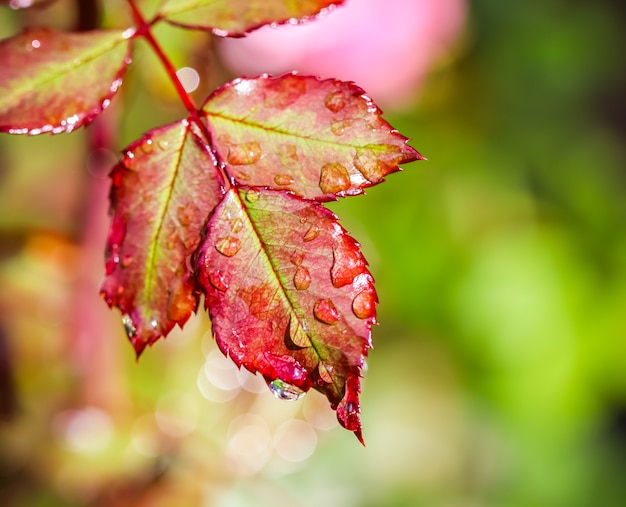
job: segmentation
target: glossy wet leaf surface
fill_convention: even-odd
[[[200,283],[206,294],[206,301],[218,346],[239,365],[262,374],[271,385],[272,391],[280,397],[296,398],[299,392],[315,388],[327,396],[341,424],[361,438],[361,426],[359,418],[359,379],[365,354],[370,346],[371,326],[375,321],[376,295],[372,279],[358,245],[339,224],[335,215],[316,202],[308,201],[283,191],[244,188],[230,190],[211,216],[197,262]]]
[[[386,175],[399,170],[398,165],[422,158],[413,148],[406,144],[407,139],[395,131],[381,116],[381,112],[359,87],[353,84],[336,80],[321,80],[314,77],[288,74],[280,77],[262,77],[236,80],[213,93],[203,106],[218,154],[228,165],[227,172],[239,184],[289,190],[308,199],[331,200],[339,196],[362,194],[364,188],[381,182]]]
[[[266,24],[275,23],[282,23],[292,20],[305,21],[331,6],[341,4],[344,0],[185,0],[165,0],[159,11],[160,15],[169,21],[180,25],[210,30],[218,35],[227,36],[233,36],[240,35]]]
[[[123,315],[123,325],[138,355],[144,348],[169,332],[175,324],[183,325],[197,306],[197,295],[194,291],[195,283],[190,270],[189,259],[199,244],[201,232],[211,211],[220,200],[222,192],[210,153],[201,139],[196,125],[185,120],[153,130],[127,148],[122,162],[113,169],[111,197],[112,223],[107,244],[106,263],[107,276],[102,286],[102,296],[109,305],[119,308]]]
[[[0,131],[21,134],[29,134],[69,132],[90,121],[105,109],[121,84],[121,78],[130,60],[129,33],[116,30],[68,33],[46,28],[28,28],[16,36],[0,41]]]

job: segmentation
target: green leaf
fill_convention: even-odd
[[[238,36],[267,24],[303,22],[342,3],[344,0],[165,0],[159,12],[159,16],[166,19],[170,23],[197,29],[212,30],[217,36]]]
[[[376,295],[372,279],[358,245],[338,223],[336,216],[320,204],[280,191],[249,188],[229,191],[210,219],[204,242],[199,249],[198,276],[206,295],[206,303],[218,345],[238,365],[263,375],[275,393],[284,398],[294,398],[312,387],[324,393],[337,413],[340,423],[361,438],[358,397],[360,376],[365,354],[371,345],[371,326],[375,321]]]
[[[134,32],[117,30],[74,33],[66,33],[46,28],[28,28],[16,36],[0,41],[0,131],[18,134],[30,134],[70,132],[80,126],[88,123],[108,106],[112,97],[120,87],[123,74],[130,61],[130,39]]]
[[[107,245],[106,262],[107,275],[102,287],[102,296],[110,306],[116,306],[121,310],[126,331],[138,355],[144,348],[169,332],[177,322],[181,327],[197,307],[197,296],[188,260],[197,247],[208,216],[223,195],[222,185],[217,176],[213,158],[195,124],[190,121],[184,120],[148,132],[144,137],[127,148],[123,161],[112,171],[111,205],[113,217]]]
[[[364,188],[381,182],[387,174],[399,170],[398,165],[422,158],[407,142],[407,138],[399,134],[380,116],[381,112],[358,86],[348,82],[290,74],[276,78],[266,76],[250,79],[238,79],[224,86],[209,97],[203,107],[218,155],[226,164],[229,175],[239,184],[289,190],[308,199],[331,200],[339,196],[362,194]]]

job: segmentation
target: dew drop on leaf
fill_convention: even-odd
[[[318,225],[316,224],[312,224],[305,234],[303,238],[304,243],[305,242],[309,242],[313,240],[319,235],[320,229]]]
[[[177,214],[178,220],[181,226],[186,227],[192,223],[194,218],[193,213],[190,209],[184,206],[179,206],[177,209]]]
[[[145,154],[149,154],[153,152],[154,146],[152,139],[146,139],[141,145],[141,149]]]
[[[256,163],[261,158],[262,152],[261,146],[255,140],[250,142],[235,144],[231,144],[228,151],[227,158],[228,163],[235,165],[250,165]]]
[[[340,314],[331,300],[326,298],[316,300],[313,311],[315,318],[321,322],[328,324],[332,324],[338,321],[340,317]]]
[[[355,247],[344,240],[333,247],[333,264],[331,268],[331,280],[335,288],[340,288],[353,282],[354,278],[362,272],[364,268],[364,261]]]
[[[238,238],[227,236],[218,240],[215,246],[218,251],[224,256],[231,257],[235,255],[241,248],[241,242]]]
[[[296,271],[294,275],[294,279],[293,279],[296,289],[300,290],[304,290],[308,289],[311,283],[311,276],[309,270],[305,267],[299,266]]]
[[[337,136],[342,136],[345,131],[347,124],[343,121],[334,121],[331,125],[331,132]]]
[[[166,150],[169,148],[169,142],[165,140],[160,140],[158,143],[158,145],[160,149],[165,151]]]
[[[305,255],[305,253],[301,251],[296,251],[291,255],[290,259],[291,263],[297,266],[301,265],[304,259]]]
[[[278,174],[274,176],[274,181],[277,185],[282,186],[286,186],[290,185],[294,182],[294,178],[291,175],[287,174]]]
[[[150,322],[150,327],[154,330],[156,330],[158,328],[159,324],[158,320],[156,319],[152,319]]]
[[[296,318],[291,317],[289,323],[287,331],[288,335],[287,338],[295,347],[300,348],[307,348],[312,346],[311,341],[307,333],[306,323]]]
[[[346,105],[346,101],[344,95],[342,91],[336,91],[328,94],[325,99],[325,105],[327,109],[334,113],[337,113],[343,109]]]
[[[347,170],[342,164],[335,162],[331,163],[327,163],[321,168],[320,182],[319,184],[321,191],[327,194],[332,194],[347,190],[350,186],[350,178]]]
[[[333,383],[333,379],[332,374],[334,369],[332,365],[327,364],[321,361],[318,366],[319,375],[322,380],[327,383]]]
[[[243,222],[241,218],[236,218],[232,223],[232,224],[231,228],[233,233],[236,234],[240,232],[243,228]]]
[[[253,189],[250,189],[246,191],[245,197],[246,201],[250,203],[254,203],[258,201],[260,197],[260,195],[258,191]]]
[[[223,292],[228,289],[228,285],[223,274],[220,270],[216,270],[209,272],[208,276],[211,284],[214,288],[218,290]]]
[[[357,317],[361,319],[365,319],[369,318],[373,316],[375,311],[375,299],[372,292],[365,290],[358,294],[354,299],[352,304],[352,308],[354,313]]]
[[[127,314],[122,315],[122,322],[126,333],[129,339],[133,338],[137,335],[137,331],[131,317]]]
[[[276,379],[268,383],[268,387],[275,397],[281,400],[295,401],[303,397],[307,393],[297,387],[290,384],[279,379]]]

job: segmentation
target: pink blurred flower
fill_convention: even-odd
[[[345,5],[339,6],[327,15],[311,23],[295,26],[264,27],[240,39],[226,39],[220,42],[219,50],[227,65],[237,74],[252,75],[262,73],[279,74],[294,70],[302,73],[353,81],[366,90],[372,98],[385,106],[400,107],[416,95],[425,76],[436,61],[448,53],[463,31],[467,13],[465,0],[346,0]]]

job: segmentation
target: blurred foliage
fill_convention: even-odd
[[[201,316],[135,361],[117,316],[97,297],[107,220],[107,170],[115,155],[97,142],[101,135],[113,138],[116,151],[148,129],[182,114],[152,57],[140,49],[122,92],[129,106],[122,114],[119,102],[88,130],[52,138],[0,137],[0,496],[3,505],[48,506],[200,505],[226,507],[256,505],[399,507],[504,506],[620,506],[626,496],[626,237],[623,232],[626,215],[626,69],[620,61],[626,42],[626,10],[620,1],[577,2],[564,0],[516,2],[475,0],[470,3],[470,25],[459,52],[433,72],[414,107],[385,115],[428,158],[361,196],[332,204],[345,226],[362,244],[376,278],[381,304],[363,395],[364,451],[348,433],[334,429],[333,415],[313,392],[297,404],[281,403],[216,360],[208,319]],[[164,27],[162,37],[171,39],[175,61],[209,70],[215,83],[228,78],[209,54],[211,41],[205,38],[189,46],[179,31]],[[24,23],[64,24],[62,12],[73,4],[63,1],[41,14],[0,11],[0,36],[10,36]],[[118,2],[106,2],[105,19],[110,20]]]

